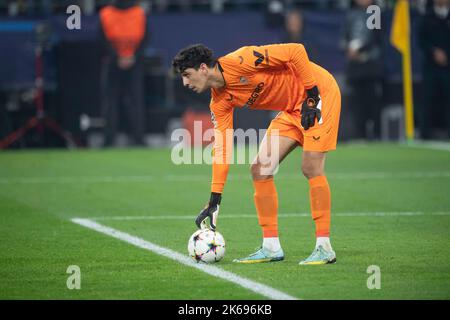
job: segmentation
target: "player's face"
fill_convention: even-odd
[[[197,93],[200,93],[208,89],[207,83],[208,75],[208,68],[203,63],[198,70],[191,68],[186,69],[182,74],[183,86],[187,87]]]

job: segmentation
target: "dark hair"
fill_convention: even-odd
[[[191,68],[198,69],[203,62],[209,66],[207,67],[213,67],[217,61],[213,57],[213,51],[204,45],[202,44],[194,44],[196,45],[191,45],[181,50],[174,58],[172,62],[172,65],[176,72],[183,73],[186,69]]]

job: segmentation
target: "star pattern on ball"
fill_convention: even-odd
[[[216,253],[217,246],[215,242],[211,242],[209,245],[208,243],[209,249],[208,251],[214,251],[212,252]]]
[[[202,255],[200,255],[196,254],[195,256],[195,260],[198,262],[201,261]]]

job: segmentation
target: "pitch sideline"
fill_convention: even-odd
[[[170,249],[162,247],[145,240],[121,231],[111,228],[88,219],[76,218],[72,218],[72,222],[98,232],[126,242],[140,248],[147,250],[188,266],[195,268],[208,274],[228,281],[238,285],[253,292],[273,300],[300,300],[297,298],[289,295],[278,290],[257,282],[244,278],[233,273],[211,265],[201,264],[194,262],[191,258]]]
[[[387,217],[410,216],[421,216],[425,215],[432,216],[446,216],[450,215],[450,212],[420,212],[422,211],[414,212],[406,212],[350,212],[332,213],[332,216],[337,217]],[[85,218],[92,220],[115,220],[119,221],[124,220],[193,220],[198,216],[190,215],[175,215],[153,216],[147,215],[145,216],[102,216]],[[306,212],[302,213],[280,213],[277,218],[307,218],[311,217],[311,213]],[[220,219],[229,219],[252,218],[257,218],[256,213],[254,214],[226,215],[224,214],[220,216]]]
[[[51,184],[94,183],[138,183],[161,182],[187,183],[196,182],[203,182],[210,179],[210,175],[164,175],[160,176],[154,175],[133,175],[127,176],[120,175],[116,176],[69,176],[47,177],[40,176],[34,177],[22,177],[0,178],[0,184]],[[346,173],[340,172],[330,173],[326,174],[329,179],[350,180],[385,179],[423,179],[450,178],[450,171],[425,171],[421,172],[360,172]],[[304,177],[299,174],[295,175],[282,173],[279,173],[274,176],[280,180],[286,180],[303,181]],[[249,174],[231,174],[228,178],[229,181],[247,181],[251,178]]]

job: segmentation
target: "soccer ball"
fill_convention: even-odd
[[[225,241],[223,237],[219,232],[208,229],[202,229],[196,231],[190,238],[188,244],[188,251],[190,256],[197,262],[212,263],[217,262],[221,260],[225,254]]]

